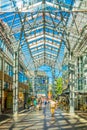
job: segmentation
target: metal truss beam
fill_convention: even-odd
[[[43,38],[44,40],[44,34],[46,38],[49,38],[56,41],[56,42],[60,42],[60,39],[56,39],[58,38],[52,36],[52,35],[47,34],[49,33],[43,33],[39,35],[37,35],[37,36],[30,39],[27,38],[28,43],[29,42],[33,42],[35,40],[39,40],[37,39]]]

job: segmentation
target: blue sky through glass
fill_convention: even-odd
[[[49,78],[49,83],[52,83],[52,71],[51,67],[47,66],[48,65],[44,65],[40,67],[39,66],[38,70],[46,72],[46,73]]]
[[[42,65],[44,66],[40,66],[38,69],[38,70],[46,72],[46,73],[49,78],[49,83],[52,84],[52,78],[53,80],[52,72],[52,68],[46,65]],[[62,76],[62,72],[61,71],[60,73],[58,69],[55,69],[55,78],[60,77]]]

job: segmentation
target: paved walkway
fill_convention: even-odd
[[[71,115],[67,113],[63,113],[60,109],[57,109],[55,113],[55,117],[51,117],[51,115],[48,107],[46,110],[46,116],[44,115],[42,111],[35,111],[31,112],[27,111],[19,114],[19,116],[13,119],[12,119],[5,123],[0,126],[0,130],[87,130],[87,120],[84,119],[79,117],[80,116],[75,115]]]
[[[1,114],[0,117],[0,124],[5,122],[11,118],[11,116],[6,114]]]

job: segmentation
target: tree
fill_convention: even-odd
[[[31,93],[33,91],[32,86],[32,84],[29,80],[29,89]]]
[[[61,76],[60,78],[56,79],[55,84],[55,90],[56,96],[62,94],[62,89],[63,91],[62,85],[63,87],[63,81]]]

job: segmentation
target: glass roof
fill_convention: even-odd
[[[5,24],[9,29],[8,30],[8,34],[10,37],[13,36],[13,40],[12,38],[13,44],[14,44],[16,49],[19,47],[24,57],[24,63],[27,64],[28,67],[34,70],[35,69],[43,65],[47,65],[53,68],[58,68],[61,66],[63,58],[64,53],[65,41],[66,29],[68,22],[69,24],[72,9],[74,5],[75,0],[2,0],[0,6],[0,18]]]

